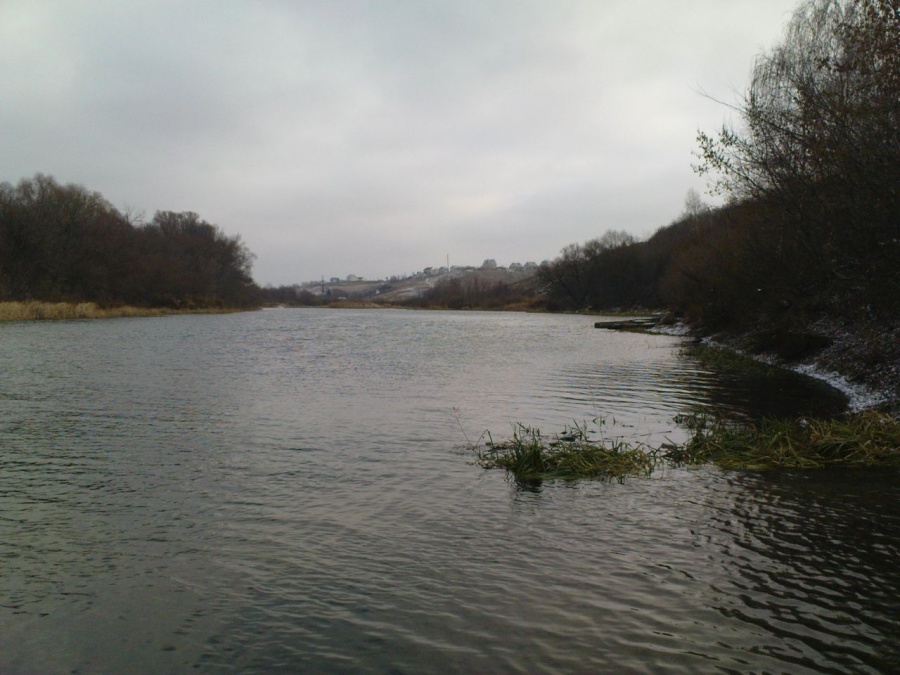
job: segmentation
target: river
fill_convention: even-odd
[[[753,383],[723,376],[700,365],[676,337],[595,330],[593,317],[531,314],[289,309],[229,315],[2,324],[0,340],[0,673],[316,673],[629,672],[680,673],[880,673],[900,671],[900,514],[900,475],[870,470],[756,473],[701,469],[669,469],[621,483],[590,481],[525,486],[474,465],[465,438],[507,437],[517,421],[553,433],[572,423],[603,419],[605,433],[651,444],[684,438],[672,417],[694,409],[716,409],[738,417],[835,412],[843,400],[822,384],[791,376]]]

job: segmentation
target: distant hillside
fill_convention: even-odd
[[[490,306],[497,307],[534,298],[538,267],[533,263],[527,266],[519,265],[507,267],[477,267],[429,268],[408,277],[394,277],[388,280],[339,279],[262,289],[264,299],[267,304],[300,305],[321,305],[344,301],[359,301],[390,305],[454,308],[458,309]]]

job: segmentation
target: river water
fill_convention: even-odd
[[[880,673],[900,671],[900,516],[897,472],[730,473],[712,468],[660,471],[648,478],[519,486],[502,473],[475,467],[465,445],[486,430],[505,438],[518,421],[552,433],[573,422],[604,418],[606,433],[652,443],[683,437],[671,418],[695,408],[718,408],[736,416],[833,411],[842,404],[827,387],[797,378],[769,378],[761,384],[726,378],[699,365],[674,337],[595,331],[592,317],[486,313],[324,310],[309,309],[226,315],[0,325],[0,673],[342,672],[383,673],[449,672]]]

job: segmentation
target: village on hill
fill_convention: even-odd
[[[486,259],[481,266],[455,266],[427,267],[413,274],[392,276],[386,279],[369,280],[351,273],[343,278],[336,277],[304,282],[291,286],[297,302],[312,297],[327,301],[352,300],[376,300],[387,303],[401,303],[419,298],[439,284],[454,279],[474,279],[489,286],[499,283],[513,284],[532,278],[539,269],[538,263],[530,261],[525,263],[514,262],[507,266],[498,266],[495,259]],[[283,294],[280,299],[286,299]],[[281,287],[282,292],[287,288]]]

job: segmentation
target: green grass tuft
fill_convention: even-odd
[[[491,440],[482,447],[476,447],[477,464],[484,468],[502,468],[513,474],[517,478],[526,480],[552,478],[567,480],[582,478],[616,479],[621,480],[630,475],[650,475],[656,462],[654,452],[649,452],[642,446],[633,446],[622,440],[590,440],[585,426],[575,426],[549,440],[542,436],[540,430],[520,424],[516,426],[512,438],[498,444]]]
[[[682,465],[712,463],[726,469],[822,468],[831,465],[858,466],[900,466],[900,422],[889,416],[872,410],[860,414],[831,419],[766,420],[751,426],[734,425],[722,419],[695,415],[680,419],[692,432],[692,437],[684,446],[667,451],[663,457],[671,463]]]
[[[535,428],[517,424],[511,439],[496,444],[491,438],[484,446],[471,445],[476,455],[476,463],[486,469],[501,468],[521,480],[594,478],[623,480],[628,476],[648,476],[661,464],[674,467],[712,464],[727,470],[812,469],[830,466],[863,467],[900,467],[900,421],[882,413],[869,411],[833,419],[765,420],[755,425],[740,425],[721,418],[699,414],[680,416],[675,420],[691,432],[691,438],[682,445],[667,443],[655,448],[640,444],[633,445],[621,439],[590,439],[586,426],[575,426],[548,440]]]

